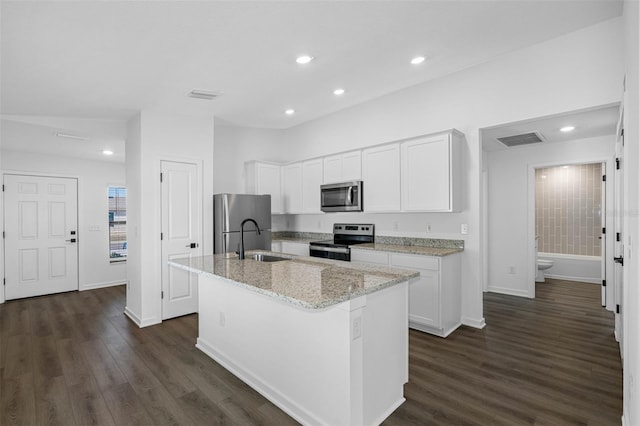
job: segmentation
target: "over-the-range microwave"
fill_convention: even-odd
[[[363,198],[362,190],[363,182],[361,180],[321,185],[321,210],[324,212],[359,212],[363,211]]]

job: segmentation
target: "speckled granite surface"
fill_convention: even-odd
[[[459,252],[464,251],[464,240],[435,239],[406,237],[376,236],[374,244],[361,244],[354,247],[370,250],[422,255],[435,256],[444,256]],[[304,232],[281,231],[272,233],[272,241],[289,241],[303,243],[308,243],[313,241],[328,240],[333,238],[333,234],[314,233]]]
[[[189,271],[223,278],[246,289],[267,295],[307,309],[323,309],[341,302],[380,290],[418,276],[418,272],[408,270],[349,263],[301,256],[287,255],[264,251],[247,251],[247,259],[241,261],[236,256],[214,255],[172,260],[170,264]],[[274,256],[287,258],[288,260],[276,262],[259,262],[251,259],[250,254],[262,253]]]
[[[409,254],[441,257],[464,251],[464,248],[444,248],[420,246],[385,244],[374,243],[376,244],[361,244],[350,247],[353,249],[359,249]]]

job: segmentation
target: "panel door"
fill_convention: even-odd
[[[402,143],[402,186],[403,190],[402,207],[403,211],[451,211],[451,191],[450,144],[448,135],[418,139]]]
[[[625,205],[624,200],[624,170],[625,164],[623,156],[624,148],[623,124],[621,119],[618,128],[616,144],[616,156],[619,166],[615,168],[614,191],[614,228],[616,235],[620,237],[614,239],[614,258],[622,260],[624,256],[624,243],[626,236],[624,225],[624,209]],[[623,328],[623,319],[620,310],[623,305],[623,292],[624,286],[623,275],[623,264],[614,260],[614,294],[615,308],[614,312],[615,316],[615,335],[620,345],[621,353],[624,353]]]
[[[320,204],[320,186],[323,181],[323,164],[322,159],[305,161],[302,167],[302,191],[303,213],[321,213]]]
[[[420,276],[418,280],[409,283],[409,321],[437,328],[441,328],[440,313],[440,304],[439,273],[437,270],[420,270]]]
[[[162,184],[161,189],[162,248],[161,252],[162,278],[162,318],[166,319],[197,312],[198,302],[198,287],[197,274],[174,267],[168,265],[168,261],[179,258],[201,256],[201,225],[202,197],[200,189],[200,180],[198,164],[166,161],[161,161]]]
[[[283,175],[282,173],[283,181],[282,186],[283,190],[284,208],[285,213],[302,213],[302,163],[295,163],[283,167]]]
[[[4,175],[5,196],[5,296],[7,300],[69,291],[78,289],[77,179],[19,175]],[[109,256],[106,245],[104,256]]]
[[[361,151],[352,151],[354,152],[349,152],[342,155],[342,180],[348,181],[351,180],[360,180],[362,177],[362,170]]]
[[[342,154],[330,156],[323,158],[324,168],[324,183],[335,183],[339,182],[343,180],[342,165]]]
[[[259,163],[256,165],[257,171],[257,194],[271,194],[271,213],[282,213],[283,211],[281,180],[281,167],[276,165]]]
[[[399,144],[390,144],[363,150],[362,155],[362,165],[364,198],[363,203],[365,212],[392,212],[400,210],[400,157]]]

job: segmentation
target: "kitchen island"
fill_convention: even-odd
[[[199,274],[199,333],[196,346],[302,424],[359,425],[379,424],[404,402],[403,386],[408,380],[408,281],[418,276],[418,272],[267,252],[248,252],[245,260],[221,255],[173,260],[172,265]],[[287,260],[268,262],[254,260],[254,254],[282,257]]]

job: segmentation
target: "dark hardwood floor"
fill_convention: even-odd
[[[123,315],[125,292],[122,286],[91,291],[67,293],[8,302],[0,306],[0,425],[58,424],[63,425],[190,424],[287,425],[296,422],[194,347],[197,330],[197,314],[166,321],[160,325],[140,329]],[[613,316],[599,306],[599,286],[550,280],[537,288],[539,298],[535,300],[492,294],[485,294],[485,315],[488,325],[484,330],[462,327],[445,339],[410,330],[410,381],[405,387],[406,402],[384,423],[389,425],[470,424],[494,425],[539,424],[587,424],[610,425],[620,424],[622,405],[622,379],[620,358],[613,334]]]

